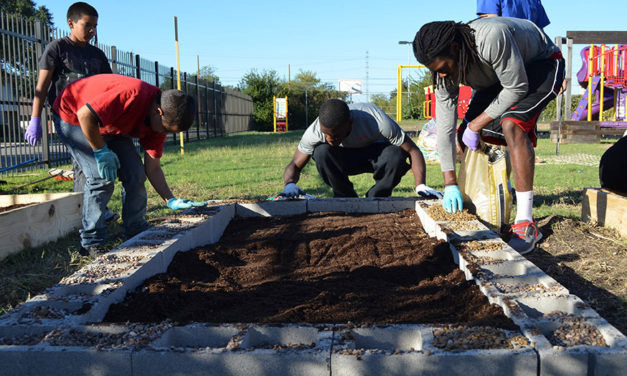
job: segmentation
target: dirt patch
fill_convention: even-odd
[[[16,204],[4,207],[0,207],[0,213],[1,213],[12,210],[28,206],[33,205],[33,203],[29,203],[25,204]]]
[[[123,303],[113,305],[105,318],[106,322],[157,322],[168,319],[180,322],[334,323],[373,324],[396,323],[427,323],[460,324],[517,329],[497,305],[490,305],[473,281],[466,281],[463,273],[454,264],[447,244],[428,237],[412,209],[400,213],[370,214],[323,213],[288,217],[233,219],[219,243],[177,254],[165,273],[154,276],[129,295]]]
[[[538,220],[539,231],[544,235],[534,251],[524,256],[531,261],[569,290],[573,294],[584,300],[603,317],[624,334],[627,334],[627,239],[623,238],[614,230],[585,223],[581,221],[559,216],[552,215]]]

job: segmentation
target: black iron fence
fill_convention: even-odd
[[[28,126],[32,109],[32,102],[37,80],[37,61],[50,41],[63,37],[68,33],[55,29],[50,29],[38,21],[28,21],[22,17],[0,13],[0,173],[8,174],[31,169],[56,166],[70,162],[70,155],[55,133],[49,108],[44,108],[42,114],[43,136],[41,142],[33,147],[24,140],[24,131]],[[194,97],[197,103],[196,121],[190,129],[182,134],[186,142],[253,130],[253,103],[251,98],[247,95],[215,83],[200,79],[196,76],[181,72],[181,89]],[[115,47],[99,43],[97,46],[104,51],[109,60],[113,73],[139,78],[162,89],[177,88],[176,69],[161,65],[156,61],[148,60],[135,53],[122,51]],[[168,142],[179,142],[180,134],[173,134],[168,137]]]

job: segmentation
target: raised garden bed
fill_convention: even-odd
[[[219,243],[176,254],[166,273],[155,275],[127,296],[124,302],[113,305],[105,318],[108,322],[158,322],[168,319],[181,323],[195,322],[314,323],[390,324],[397,323],[425,323],[477,325],[511,329],[517,328],[503,313],[499,306],[491,304],[473,281],[467,281],[464,274],[454,263],[448,245],[426,236],[414,209],[396,213],[366,214],[320,213],[283,217],[233,219]]]
[[[0,260],[25,248],[36,247],[57,239],[80,227],[81,221],[82,193],[51,193],[47,194],[5,195],[0,195]]]

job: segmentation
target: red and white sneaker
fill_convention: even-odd
[[[510,229],[513,233],[508,245],[521,254],[525,254],[533,251],[537,242],[542,238],[542,234],[537,230],[537,221],[534,220],[530,221],[520,221],[512,225]]]

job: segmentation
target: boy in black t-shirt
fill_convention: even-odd
[[[55,40],[48,44],[38,63],[39,71],[37,84],[33,101],[32,113],[30,123],[25,133],[25,140],[34,146],[42,138],[41,112],[46,98],[51,106],[56,98],[68,84],[81,78],[97,74],[112,73],[108,60],[103,51],[88,43],[96,34],[96,30],[98,19],[98,13],[95,8],[84,2],[76,2],[69,7],[67,13],[67,20],[71,35]],[[84,174],[76,162],[72,158],[74,170],[74,192],[82,192],[85,182]],[[117,219],[118,215],[108,212],[106,216],[108,222]]]

